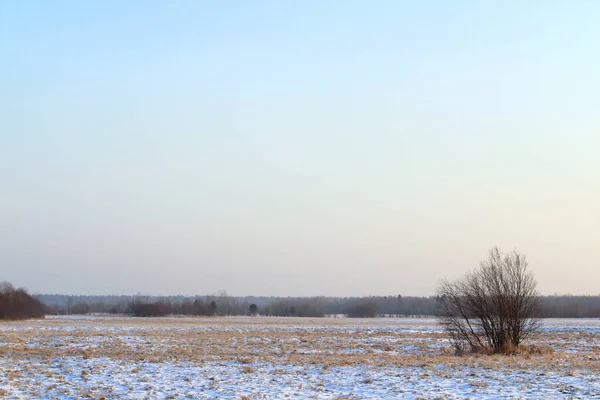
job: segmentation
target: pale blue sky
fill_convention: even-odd
[[[492,244],[526,253],[543,293],[600,293],[600,1],[174,1],[0,1],[0,277],[36,292],[190,294],[226,290],[231,294],[300,295],[432,294],[442,277],[454,278],[477,265]]]

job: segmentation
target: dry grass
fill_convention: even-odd
[[[473,354],[462,357],[455,356],[442,332],[418,330],[435,326],[435,321],[370,320],[269,318],[166,318],[154,319],[110,318],[75,322],[59,319],[48,319],[41,321],[7,323],[0,331],[0,340],[3,357],[19,359],[47,359],[77,356],[87,359],[104,357],[123,360],[159,362],[184,361],[199,363],[210,361],[232,361],[251,368],[259,363],[310,365],[319,365],[324,368],[353,365],[390,366],[470,365],[491,368],[509,366],[518,369],[537,367],[576,369],[585,368],[600,372],[600,352],[597,346],[589,345],[597,340],[592,332],[578,331],[574,339],[574,331],[558,331],[540,334],[533,343],[505,350],[510,356]],[[19,379],[21,371],[9,371],[8,379]],[[414,327],[414,330],[399,330],[398,327]]]
[[[519,356],[523,357],[528,358],[532,356],[545,356],[555,354],[555,349],[548,345],[538,345],[534,344],[530,345],[526,345],[522,344],[518,346],[515,346],[508,342],[503,348],[504,355],[515,356]]]
[[[244,366],[241,370],[242,373],[250,374],[255,372],[254,368],[253,368],[250,366]]]

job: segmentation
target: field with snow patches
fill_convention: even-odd
[[[0,398],[104,398],[295,399],[368,399],[421,398],[429,399],[536,398],[600,398],[600,320],[544,320],[542,332],[530,342],[553,351],[542,355],[528,354],[513,356],[454,356],[448,341],[433,319],[371,319],[359,320],[340,318],[317,319],[232,317],[228,318],[166,318],[146,319],[99,317],[50,317],[44,320],[0,323]]]

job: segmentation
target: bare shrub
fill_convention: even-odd
[[[452,282],[444,280],[438,289],[438,300],[441,308],[440,323],[449,335],[454,345],[457,355],[467,352],[486,353],[503,353],[512,350],[511,346],[516,349],[521,343],[535,332],[539,326],[539,320],[535,317],[538,305],[538,294],[532,273],[527,270],[527,262],[525,256],[514,251],[504,255],[496,246],[490,250],[488,260],[482,262],[479,269],[469,272],[462,278]]]

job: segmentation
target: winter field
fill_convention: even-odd
[[[536,345],[530,353],[511,356],[454,356],[449,343],[433,319],[368,319],[360,320],[340,318],[315,319],[242,317],[220,318],[167,318],[147,319],[100,317],[49,317],[44,320],[0,323],[0,398],[120,398],[281,399],[383,399],[406,398],[418,399],[545,398],[600,398],[600,320],[545,320],[540,334],[530,344]]]

